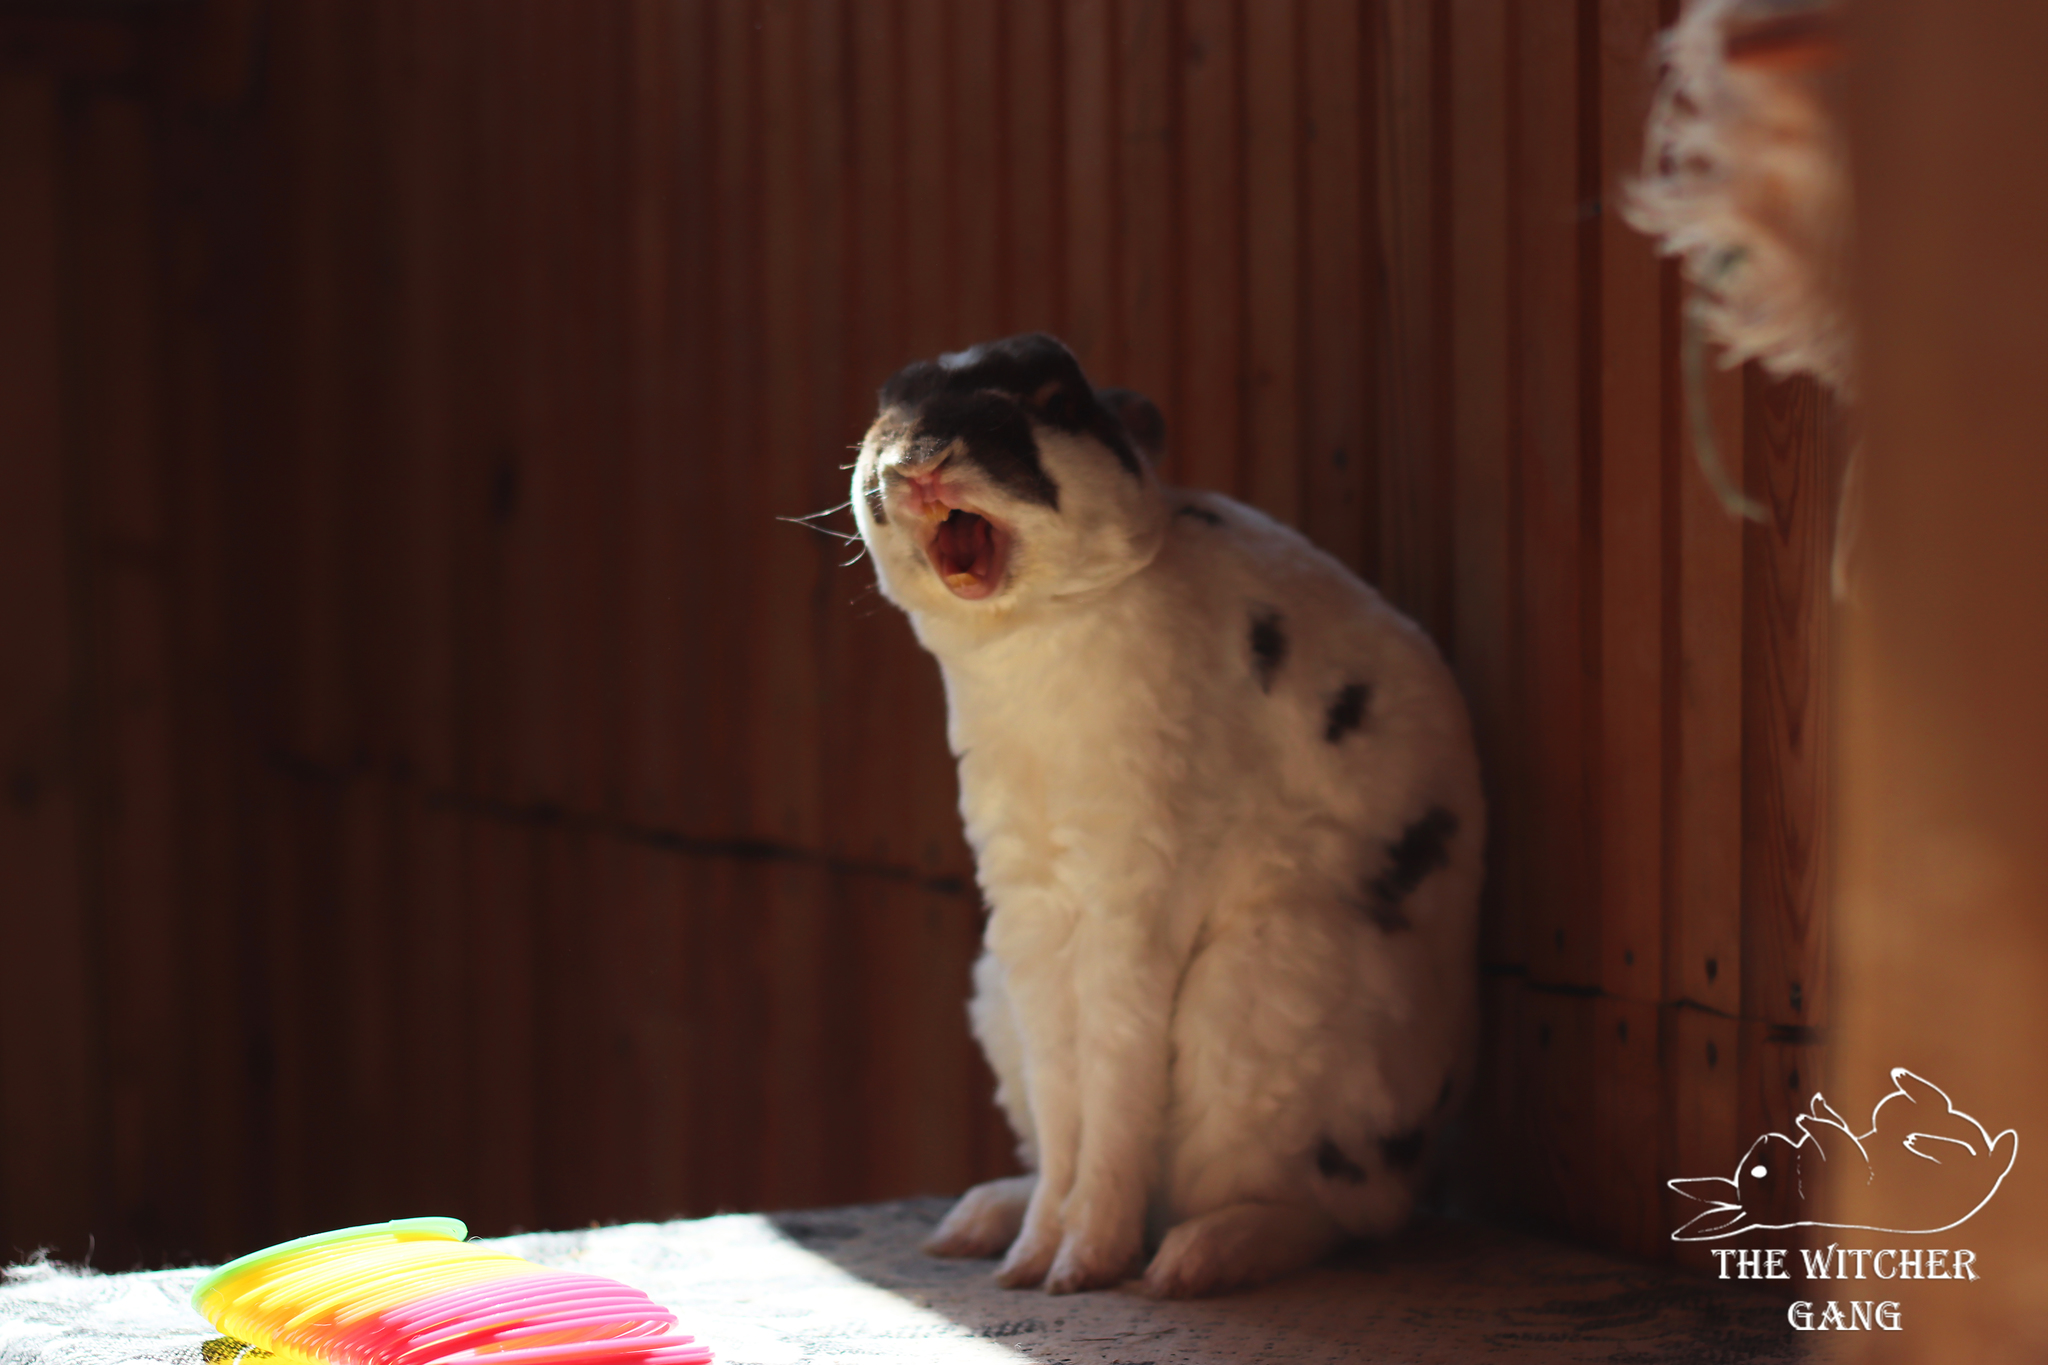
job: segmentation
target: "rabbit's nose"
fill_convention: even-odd
[[[941,471],[935,467],[923,472],[902,474],[904,492],[902,498],[903,507],[911,517],[928,521],[943,521],[953,508]]]
[[[935,475],[965,450],[965,441],[961,436],[941,437],[918,431],[896,446],[886,462],[892,471],[907,477]]]

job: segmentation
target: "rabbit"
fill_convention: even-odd
[[[1978,1120],[1956,1109],[1944,1090],[1902,1067],[1889,1072],[1894,1087],[1873,1107],[1870,1131],[1858,1135],[1818,1091],[1811,1097],[1808,1112],[1794,1116],[1799,1138],[1773,1132],[1762,1134],[1743,1155],[1732,1177],[1684,1177],[1667,1180],[1670,1189],[1709,1206],[1671,1235],[1677,1241],[1713,1240],[1756,1230],[1809,1226],[1914,1234],[1942,1232],[1972,1217],[1996,1193],[2016,1159],[2017,1133],[2009,1128],[1994,1138]],[[1857,1186],[1867,1189],[1860,1223],[1833,1221],[1827,1198]]]
[[[942,671],[963,816],[988,914],[969,1013],[1029,1175],[979,1185],[960,1198],[925,1246],[934,1255],[1001,1256],[999,1283],[1063,1293],[1115,1285],[1142,1266],[1146,1292],[1177,1297],[1222,1292],[1307,1266],[1350,1237],[1387,1235],[1408,1218],[1469,1072],[1475,1036],[1476,925],[1486,815],[1466,710],[1451,674],[1423,632],[1302,535],[1227,497],[1166,487],[1155,468],[1165,430],[1156,406],[1127,390],[1093,390],[1075,357],[1055,337],[1027,333],[908,365],[888,380],[852,471],[852,507],[885,598],[901,608]]]

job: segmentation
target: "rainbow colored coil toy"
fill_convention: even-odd
[[[297,1239],[242,1257],[220,1268],[196,1286],[191,1303],[223,1333],[301,1365],[412,1365],[473,1360],[490,1365],[705,1365],[713,1352],[675,1331],[676,1317],[638,1290],[605,1277],[550,1269],[467,1241],[465,1224],[449,1218],[418,1218],[350,1228]]]

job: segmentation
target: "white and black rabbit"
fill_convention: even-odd
[[[1151,1237],[1147,1290],[1189,1296],[1254,1282],[1308,1264],[1348,1236],[1387,1234],[1408,1217],[1443,1119],[1464,1087],[1475,1033],[1475,918],[1482,873],[1483,803],[1465,709],[1449,672],[1423,632],[1301,535],[1228,498],[1162,486],[1153,468],[1162,429],[1156,409],[1135,394],[1093,390],[1072,354],[1053,337],[1030,333],[909,365],[888,381],[853,472],[853,508],[882,585],[942,667],[964,818],[990,914],[969,1012],[1030,1175],[981,1185],[960,1199],[927,1246],[938,1255],[1005,1255],[1000,1282],[1064,1292],[1114,1284],[1136,1270]]]

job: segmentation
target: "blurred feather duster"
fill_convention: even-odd
[[[1851,236],[1847,159],[1838,114],[1841,47],[1839,6],[1819,0],[1693,0],[1663,40],[1664,78],[1648,123],[1644,175],[1631,188],[1626,218],[1679,258],[1695,292],[1695,318],[1725,349],[1725,365],[1756,358],[1775,374],[1810,373],[1847,400],[1855,397],[1855,347],[1847,306]]]
[[[1857,356],[1849,299],[1853,240],[1848,155],[1841,114],[1844,58],[1842,0],[1689,0],[1678,21],[1662,38],[1663,79],[1647,125],[1643,176],[1630,186],[1623,215],[1632,226],[1657,238],[1663,253],[1678,256],[1693,293],[1687,306],[1684,365],[1696,456],[1729,511],[1759,521],[1765,513],[1730,478],[1717,454],[1705,401],[1703,337],[1721,344],[1724,367],[1756,359],[1775,375],[1810,374],[1848,404],[1857,397]],[[1857,502],[1857,457],[1851,455],[1838,505],[1832,576],[1835,596],[1845,597]]]

